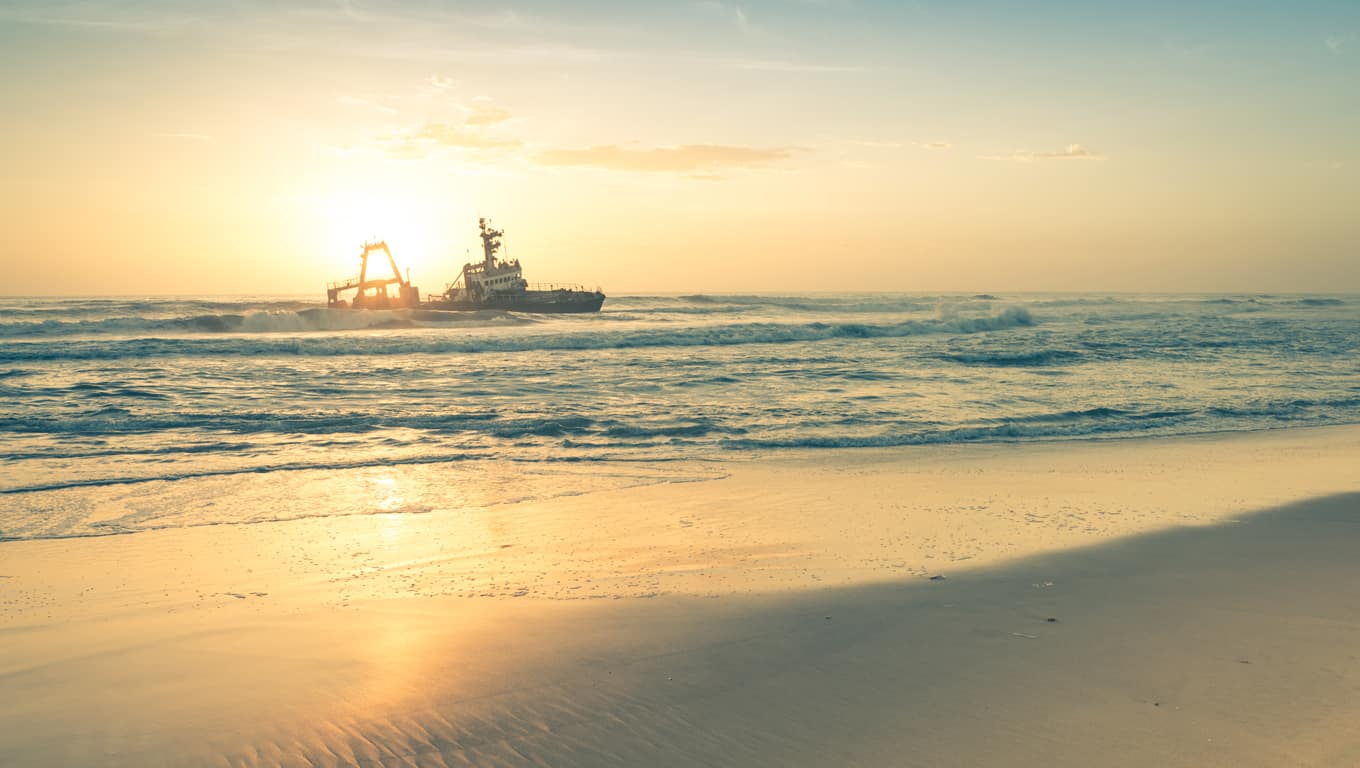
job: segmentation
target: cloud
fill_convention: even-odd
[[[1096,152],[1080,144],[1070,144],[1064,150],[1041,152],[1022,150],[1018,150],[1008,155],[987,155],[979,156],[983,159],[996,160],[1012,160],[1020,162],[1029,162],[1059,159],[1093,160],[1104,159],[1104,155]]]
[[[396,128],[368,143],[389,155],[401,158],[422,158],[449,149],[480,153],[504,152],[521,147],[523,143],[520,139],[505,135],[496,127],[512,119],[513,115],[508,111],[493,104],[489,98],[479,96],[469,105],[455,107],[462,111],[462,117],[451,121],[427,121]],[[382,109],[384,106],[356,97],[342,97],[342,101]],[[434,76],[427,80],[427,84],[441,88],[452,84],[446,79]]]
[[[451,90],[454,85],[454,81],[450,78],[436,74],[428,77],[425,82],[433,90],[441,92]]]
[[[398,110],[373,100],[357,96],[349,95],[341,95],[337,99],[342,103],[351,106],[357,106],[371,109],[388,114],[395,114]]]
[[[494,137],[472,127],[472,122],[462,126],[449,123],[430,122],[424,124],[414,133],[414,137],[421,140],[428,140],[444,146],[474,149],[494,149],[518,146],[520,142],[516,139]]]
[[[517,139],[491,135],[476,124],[468,123],[427,122],[418,125],[399,129],[377,140],[377,146],[391,156],[405,158],[419,158],[426,157],[442,149],[457,149],[484,153],[515,149],[523,143]]]
[[[753,30],[750,20],[745,10],[739,5],[725,3],[714,0],[704,0],[696,4],[700,9],[710,14],[723,18],[729,19],[742,33],[747,33]]]
[[[337,0],[336,3],[338,7],[345,16],[351,19],[363,21],[363,16],[355,9],[352,0]]]
[[[441,123],[431,122],[423,125],[415,134],[416,138],[434,142],[442,146],[477,150],[505,149],[517,147],[521,144],[520,140],[514,138],[496,137],[478,129],[475,125],[470,123],[460,126],[450,123]]]
[[[669,147],[635,148],[616,145],[596,146],[585,148],[545,150],[536,155],[535,160],[541,165],[589,167],[611,170],[643,172],[686,173],[692,176],[710,176],[722,169],[755,167],[787,159],[795,153],[795,148],[766,148],[705,144],[693,144]]]
[[[38,5],[32,9],[24,11],[0,7],[0,20],[21,24],[63,27],[77,27],[138,32],[156,32],[184,26],[189,22],[185,19],[175,18],[168,15],[140,19],[123,17],[130,15],[114,13],[119,18],[84,16],[85,6],[79,3],[52,3],[47,6]]]
[[[465,121],[466,126],[487,126],[507,121],[512,117],[510,112],[485,102],[478,102],[469,109],[469,114]]]
[[[867,71],[862,67],[850,65],[827,64],[769,59],[715,58],[700,58],[692,59],[700,62],[733,69],[762,72],[802,74],[837,73],[857,73]]]
[[[952,149],[952,143],[940,141],[932,141],[930,142],[917,142],[916,146],[929,150],[940,151]]]
[[[1330,35],[1324,38],[1324,43],[1331,53],[1336,54],[1340,54],[1353,43],[1356,41],[1357,35],[1353,33]]]

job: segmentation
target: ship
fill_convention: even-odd
[[[483,260],[465,264],[457,280],[447,286],[444,293],[424,303],[427,308],[445,310],[475,310],[490,309],[523,312],[554,313],[582,313],[599,311],[606,297],[598,290],[590,291],[579,285],[529,284],[523,276],[521,264],[518,260],[498,258],[497,253],[502,248],[501,239],[505,232],[493,228],[485,218],[479,218],[479,227],[483,250]]]
[[[419,289],[411,284],[409,274],[404,278],[386,242],[365,243],[360,255],[361,267],[359,276],[327,285],[328,307],[340,309],[388,309],[409,308],[444,311],[494,310],[539,313],[587,313],[600,311],[606,296],[599,289],[589,290],[579,285],[531,284],[524,278],[520,261],[497,257],[504,231],[495,229],[485,218],[479,218],[479,227],[484,259],[465,264],[458,278],[446,286],[444,292],[421,300]],[[380,252],[385,255],[393,277],[369,277],[369,258]],[[341,296],[352,290],[356,292],[352,299],[346,300]]]

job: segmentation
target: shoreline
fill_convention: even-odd
[[[0,542],[0,696],[0,761],[8,765],[514,765],[532,761],[556,765],[1091,765],[1348,765],[1360,760],[1360,739],[1350,734],[1359,688],[1360,584],[1360,428],[1341,426],[1168,439],[915,446],[731,463],[724,479],[678,485],[663,483],[474,509],[163,529],[126,535]]]
[[[573,460],[543,462],[520,459],[498,459],[491,457],[466,457],[378,462],[353,466],[287,466],[256,469],[252,468],[170,478],[144,478],[85,481],[35,489],[0,490],[0,496],[59,491],[92,491],[153,483],[180,482],[225,477],[302,473],[335,473],[408,467],[430,469],[451,465],[510,463],[524,469],[543,467],[641,467],[653,470],[653,477],[633,479],[642,481],[626,488],[644,487],[659,484],[708,483],[729,478],[728,467],[777,466],[855,459],[875,464],[904,460],[903,454],[934,451],[984,454],[989,451],[1024,446],[1046,449],[1088,445],[1153,443],[1171,445],[1183,442],[1225,442],[1281,435],[1308,436],[1360,429],[1360,422],[1331,424],[1230,429],[1160,435],[1114,433],[1097,435],[902,444],[898,445],[779,448],[737,452],[715,458],[698,457],[608,459],[585,462]],[[313,515],[273,520],[228,520],[158,526],[108,532],[6,537],[0,534],[0,545],[21,542],[114,537],[188,528],[274,524],[314,518],[362,517],[390,514],[381,510],[349,513],[319,512]],[[480,509],[549,502],[558,497],[589,495],[600,491],[568,489],[554,496],[484,503]],[[697,471],[693,477],[666,476],[666,470],[688,466],[715,471],[706,476]],[[428,510],[403,514],[425,514],[442,510]]]

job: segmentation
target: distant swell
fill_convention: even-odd
[[[791,297],[744,295],[712,295],[698,294],[678,297],[683,301],[700,307],[667,306],[659,308],[655,311],[675,311],[729,312],[765,308],[806,313],[902,313],[933,309],[937,302],[918,297],[909,298],[867,297]]]
[[[912,320],[893,324],[829,323],[784,324],[768,323],[732,324],[668,330],[478,336],[470,334],[405,337],[398,341],[358,336],[194,338],[155,338],[52,342],[15,342],[0,350],[0,359],[8,362],[46,360],[105,360],[170,356],[320,356],[434,354],[611,349],[650,347],[690,347],[796,343],[835,339],[908,337],[931,334],[976,333],[1035,325],[1035,318],[1024,307],[1009,307],[989,316]]]

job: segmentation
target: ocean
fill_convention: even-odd
[[[853,295],[804,296],[616,296],[596,315],[328,310],[310,298],[0,298],[0,540],[121,534],[166,527],[252,523],[317,515],[406,514],[437,510],[482,510],[498,504],[652,483],[716,477],[721,464],[786,451],[997,441],[1087,440],[1360,422],[1360,297],[1277,295]]]

